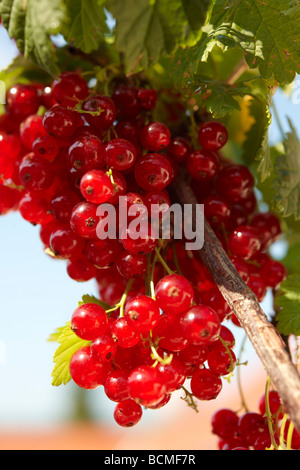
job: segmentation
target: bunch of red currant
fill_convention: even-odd
[[[5,114],[0,117],[0,214],[16,209],[26,221],[38,226],[45,251],[54,258],[66,260],[68,275],[77,282],[96,280],[101,301],[109,307],[94,303],[81,304],[72,315],[71,326],[73,332],[88,343],[76,352],[70,362],[71,377],[81,388],[92,389],[102,385],[108,398],[116,403],[115,421],[122,426],[132,426],[140,420],[143,407],[156,409],[166,405],[174,391],[183,388],[190,399],[209,400],[216,398],[222,389],[222,378],[234,370],[237,360],[233,351],[235,340],[229,328],[222,323],[227,320],[240,325],[204,265],[193,251],[186,251],[183,240],[161,240],[149,222],[138,239],[128,226],[117,232],[117,238],[99,239],[97,229],[103,220],[97,209],[104,203],[115,206],[117,218],[126,210],[130,221],[130,206],[140,205],[149,209],[155,204],[165,208],[171,205],[169,190],[182,170],[187,173],[198,200],[205,207],[205,215],[242,278],[262,302],[268,289],[276,289],[287,275],[284,266],[270,257],[268,248],[281,234],[279,220],[273,213],[259,213],[254,188],[255,182],[251,172],[245,166],[225,160],[220,153],[229,138],[225,125],[211,119],[197,124],[197,144],[192,146],[189,135],[151,118],[159,96],[152,88],[124,83],[116,85],[110,96],[90,89],[85,79],[77,72],[64,72],[47,87],[40,84],[17,84],[8,90]],[[190,384],[190,392],[184,386],[187,380]]]
[[[279,449],[284,450],[291,449],[296,450],[300,450],[300,435],[288,418],[284,411],[279,395],[275,390],[271,390],[261,396],[258,403],[258,412],[246,411],[241,415],[230,409],[221,409],[215,412],[211,419],[212,431],[218,438],[218,449],[223,450],[275,450]]]

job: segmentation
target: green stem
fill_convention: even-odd
[[[174,242],[172,244],[173,257],[174,261],[177,271],[180,275],[183,275],[182,271],[180,267],[177,254],[176,249]]]
[[[166,271],[169,275],[174,274],[174,273],[169,267],[162,256],[161,257],[160,251],[156,246],[155,251],[156,255],[158,259],[163,266]]]
[[[113,307],[105,311],[108,314],[118,309],[120,309],[120,316],[123,317],[124,315],[124,307],[125,303],[128,293],[130,290],[134,281],[134,279],[130,279],[127,284],[126,287],[126,288],[119,302]]]
[[[284,433],[285,428],[287,420],[287,415],[286,413],[283,417],[280,430],[280,448],[283,449],[284,449],[285,444]]]
[[[294,425],[293,422],[290,422],[288,430],[287,438],[286,443],[286,450],[291,450],[292,446],[292,437],[294,429]]]
[[[267,379],[265,391],[265,402],[266,412],[269,430],[269,432],[271,439],[271,446],[276,449],[277,447],[276,441],[274,435],[273,421],[269,402],[269,395],[271,383],[271,380],[269,376]]]
[[[240,369],[238,367],[237,374],[237,378],[239,393],[241,398],[241,402],[244,409],[247,413],[249,410],[249,408],[247,407],[244,395],[242,388],[241,381],[240,373]],[[242,354],[245,345],[246,339],[247,341],[247,336],[245,335],[241,345],[240,351],[238,357],[240,358]]]
[[[191,124],[192,136],[192,144],[195,149],[197,146],[197,126],[194,114],[194,109],[193,111],[192,107],[189,107],[189,111]]]

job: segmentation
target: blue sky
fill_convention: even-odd
[[[1,397],[0,402],[0,426],[13,425],[51,424],[67,418],[72,411],[74,387],[70,384],[66,387],[55,388],[51,386],[52,358],[55,346],[47,342],[49,334],[69,320],[73,310],[83,294],[96,293],[94,282],[80,284],[70,280],[66,274],[64,262],[52,260],[42,252],[42,248],[37,229],[26,222],[16,213],[12,213],[0,219],[0,354]],[[290,116],[297,130],[300,130],[299,107],[292,102],[280,91],[274,99],[283,118],[282,122],[284,129],[289,130],[285,116]],[[108,403],[101,391],[93,391],[89,395],[95,417],[111,421],[112,404]],[[0,26],[0,70],[7,66],[17,52],[14,43],[9,40],[4,29]],[[270,128],[270,139],[273,144],[281,138],[275,120]]]

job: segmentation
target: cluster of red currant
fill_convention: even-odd
[[[218,438],[218,448],[221,450],[275,450],[280,448],[283,450],[289,449],[300,450],[300,435],[286,415],[278,393],[274,389],[260,396],[258,404],[258,412],[247,411],[240,415],[231,409],[220,409],[213,414],[211,421],[212,431]]]
[[[122,426],[131,426],[140,420],[143,407],[158,408],[167,404],[173,392],[183,387],[190,399],[211,400],[222,390],[222,377],[232,372],[237,362],[233,349],[235,340],[230,330],[223,323],[226,319],[240,325],[204,265],[193,251],[186,251],[183,240],[161,240],[154,234],[150,223],[138,239],[126,226],[116,239],[98,239],[97,228],[102,221],[97,210],[102,203],[114,205],[117,215],[126,210],[137,204],[149,208],[156,204],[170,206],[169,187],[176,182],[180,169],[186,170],[199,203],[204,204],[205,215],[241,276],[261,302],[268,288],[276,289],[286,274],[284,266],[270,257],[266,250],[281,234],[279,221],[273,213],[259,213],[254,190],[255,182],[251,172],[244,166],[225,160],[219,152],[229,139],[224,124],[211,120],[197,124],[197,148],[190,144],[189,135],[173,134],[171,127],[150,117],[159,99],[156,91],[150,88],[118,83],[110,96],[91,90],[80,73],[64,72],[48,86],[37,84],[17,84],[8,90],[5,114],[0,117],[0,214],[16,209],[26,221],[39,226],[41,240],[46,252],[55,258],[67,261],[67,274],[78,283],[96,279],[101,301],[108,305],[107,309],[95,303],[81,304],[72,315],[71,329],[88,344],[76,352],[70,362],[70,372],[73,380],[81,387],[90,389],[103,385],[108,398],[116,402],[115,421]],[[186,379],[190,380],[190,393],[184,386]],[[119,204],[120,195],[126,204]]]

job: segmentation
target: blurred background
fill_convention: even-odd
[[[56,344],[47,342],[48,337],[56,328],[65,324],[83,294],[97,294],[94,283],[75,283],[66,274],[64,262],[54,260],[43,253],[37,229],[24,221],[18,213],[12,213],[0,219],[0,450],[20,449],[120,449],[172,450],[181,449],[216,449],[217,440],[211,433],[210,420],[212,413],[222,407],[238,410],[240,406],[239,381],[236,372],[229,384],[225,379],[222,393],[214,402],[199,403],[199,414],[192,410],[181,398],[183,392],[178,392],[164,409],[153,411],[145,411],[142,421],[134,428],[124,429],[116,425],[113,419],[114,404],[105,397],[102,388],[84,393],[71,383],[57,388],[51,385],[52,359]],[[248,365],[239,367],[240,378],[248,407],[253,411],[257,411],[257,403],[264,391],[266,375],[250,344],[246,341],[241,362],[248,361]],[[275,102],[281,114],[284,131],[288,130],[288,123],[284,116],[289,116],[300,134],[299,107],[281,90],[275,94]],[[9,39],[5,30],[0,25],[0,70],[4,69],[17,53],[16,45]],[[277,124],[274,119],[270,129],[270,140],[272,144],[282,139]],[[238,352],[244,338],[242,330],[230,324],[230,328],[235,335],[237,344],[234,351]],[[285,249],[284,244],[279,242],[274,246],[273,255],[280,259]],[[267,314],[272,313],[272,305],[268,297],[263,306]]]

